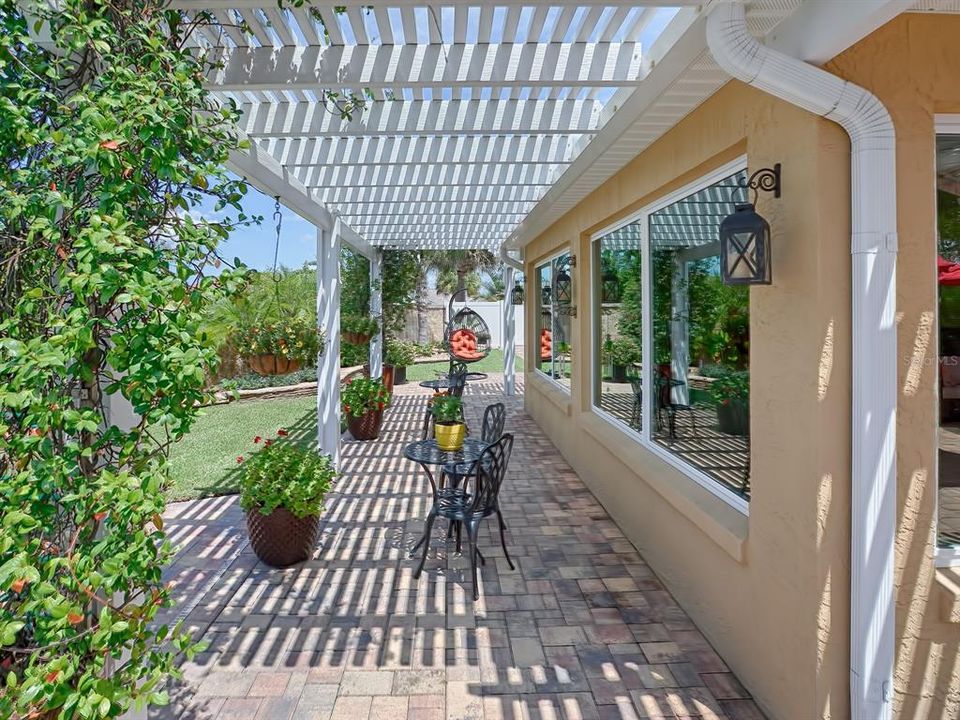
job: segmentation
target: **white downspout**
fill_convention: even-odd
[[[516,260],[509,255],[509,251],[505,243],[500,246],[499,253],[499,257],[502,262],[509,267],[510,267],[519,272],[524,273],[524,268],[522,262]]]
[[[707,20],[707,40],[717,64],[733,76],[772,95],[840,124],[851,139],[852,283],[852,466],[850,682],[851,716],[856,720],[887,720],[892,717],[895,603],[893,566],[896,522],[896,460],[897,352],[895,318],[897,234],[895,148],[895,128],[884,105],[868,91],[816,67],[763,46],[747,29],[745,9],[740,1],[718,3]]]

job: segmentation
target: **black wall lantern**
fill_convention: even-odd
[[[524,287],[522,283],[516,282],[511,292],[511,296],[510,300],[513,305],[524,305]]]
[[[544,284],[541,289],[541,304],[546,306],[551,305],[552,295],[552,287],[548,284]]]
[[[601,302],[607,304],[614,304],[620,302],[620,286],[618,274],[612,268],[604,268],[601,274]]]
[[[772,281],[771,235],[769,223],[756,212],[753,203],[737,204],[734,214],[728,216],[721,222],[719,231],[722,281],[729,285],[770,285]],[[774,197],[779,198],[781,193],[780,175],[782,166],[778,163],[772,168],[763,168],[754,173],[742,188],[753,190],[754,202],[759,191],[774,192]]]

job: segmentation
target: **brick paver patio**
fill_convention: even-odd
[[[234,496],[171,505],[167,524],[172,540],[182,548],[169,572],[179,603],[169,616],[182,617],[211,643],[208,651],[183,667],[186,678],[173,689],[171,706],[151,711],[151,717],[175,718],[339,720],[495,720],[651,718],[698,717],[737,720],[763,718],[756,705],[586,487],[522,408],[521,398],[508,399],[507,429],[517,437],[503,504],[516,571],[510,571],[499,547],[495,519],[482,529],[480,546],[488,560],[481,573],[482,598],[472,604],[466,558],[455,556],[443,522],[437,522],[424,574],[416,581],[407,551],[419,536],[428,507],[429,486],[421,468],[400,458],[403,445],[417,437],[428,394],[415,386],[400,388],[379,441],[344,445],[344,473],[327,505],[321,547],[310,562],[283,571],[260,565],[246,543],[245,520]],[[485,404],[501,399],[502,385],[493,381],[467,387],[468,418],[475,425]]]

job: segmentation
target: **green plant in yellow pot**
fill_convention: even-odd
[[[461,398],[445,394],[436,394],[432,401],[432,410],[435,421],[435,436],[439,449],[446,451],[456,451],[462,448],[466,434],[466,427],[463,417],[463,410]]]

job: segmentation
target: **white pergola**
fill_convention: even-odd
[[[341,6],[309,4],[281,9],[271,0],[172,0],[171,6],[192,13],[209,10],[218,23],[198,43],[215,53],[220,65],[207,82],[220,101],[236,103],[242,111],[241,129],[251,140],[251,151],[233,155],[232,169],[318,227],[318,321],[330,340],[318,371],[319,446],[339,456],[339,249],[344,242],[370,258],[372,278],[379,279],[381,248],[498,250],[505,262],[508,298],[519,263],[511,257],[730,80],[707,49],[706,19],[716,4],[738,0],[608,0],[596,3],[579,0],[439,0],[345,0]],[[748,31],[792,58],[821,65],[903,11],[958,11],[956,0],[746,0]],[[851,606],[851,700],[859,717],[890,718],[889,680],[892,676],[892,578],[876,575],[858,593]],[[323,90],[370,94],[368,106],[348,121],[323,103]],[[505,381],[507,392],[513,392],[513,306],[505,304]],[[371,347],[371,373],[379,373],[380,346]],[[374,291],[370,313],[379,314],[381,298]]]
[[[372,279],[380,279],[380,249],[490,249],[504,258],[508,298],[519,263],[508,254],[542,231],[729,80],[706,49],[705,18],[715,0],[605,0],[499,0],[494,5],[473,0],[388,0],[346,0],[342,5],[310,4],[280,9],[272,0],[172,0],[171,6],[189,13],[208,11],[216,21],[197,42],[219,61],[207,82],[215,97],[242,109],[241,128],[252,148],[231,158],[232,170],[318,227],[318,319],[330,342],[318,372],[319,446],[337,456],[339,450],[339,250],[343,242],[370,258]],[[888,17],[903,0],[858,0],[840,4],[822,0],[755,0],[750,3],[750,29],[761,37],[778,28],[771,43],[813,61],[825,60]],[[367,106],[347,121],[323,100],[326,91],[367,95]],[[513,305],[505,303],[505,385],[510,394],[514,388]],[[371,372],[380,373],[380,344],[371,346]],[[375,282],[370,313],[379,314],[381,301]]]

